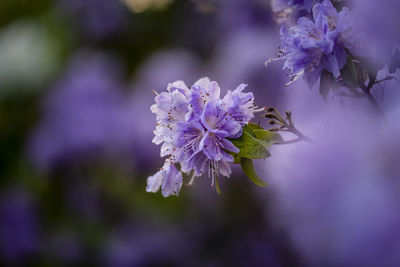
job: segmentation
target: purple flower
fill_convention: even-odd
[[[167,91],[157,95],[155,99],[156,103],[151,106],[151,111],[156,114],[156,120],[157,122],[156,126],[155,135],[152,142],[158,145],[163,143],[161,150],[161,156],[163,157],[172,153],[174,140],[173,138],[176,131],[176,125],[179,121],[183,121],[188,110],[189,112],[187,94],[189,90],[184,82],[178,81],[171,84],[168,84]]]
[[[163,197],[167,197],[171,195],[178,195],[182,185],[182,174],[178,171],[173,162],[167,159],[164,165],[155,175],[148,177],[147,183],[148,183],[146,190],[148,192],[157,192],[161,186],[161,188]]]
[[[241,92],[248,86],[244,84],[240,84],[234,91],[228,91],[226,96],[222,99],[225,104],[225,107],[230,114],[236,119],[234,120],[241,122],[242,126],[246,122],[250,121],[254,116],[252,109],[254,106],[254,96],[252,92],[245,93]]]
[[[124,96],[121,90],[124,86],[119,79],[118,66],[114,61],[103,55],[86,53],[77,55],[74,59],[61,79],[57,82],[50,95],[45,99],[43,117],[36,129],[31,140],[29,149],[35,164],[46,171],[60,163],[80,161],[88,156],[121,155],[120,152],[129,153],[129,149],[132,145],[132,134],[134,127],[128,108],[128,102],[124,102]]]
[[[351,45],[351,41],[346,38],[351,27],[350,20],[346,19],[349,15],[346,7],[339,14],[329,0],[326,0],[321,3],[315,4],[313,8],[313,21],[306,17],[302,17],[298,20],[297,25],[288,29],[281,27],[281,39],[282,47],[280,51],[281,55],[279,57],[286,59],[284,67],[290,70],[292,74],[291,82],[304,74],[309,86],[312,87],[318,79],[322,71],[326,70],[332,73],[337,79],[340,75],[340,70],[345,64],[347,59],[346,48]]]
[[[254,98],[252,93],[242,93],[246,85],[242,84],[233,92],[229,91],[224,98],[220,100],[220,88],[217,82],[211,81],[207,78],[201,78],[189,89],[183,82],[179,81],[168,85],[167,91],[157,95],[155,99],[156,103],[151,108],[152,112],[156,114],[157,123],[153,143],[162,145],[160,154],[167,157],[164,167],[156,174],[148,178],[147,192],[157,192],[162,183],[162,192],[165,197],[179,192],[182,182],[182,177],[173,164],[180,163],[182,172],[187,173],[193,172],[192,178],[202,176],[207,171],[213,185],[219,173],[225,176],[229,176],[231,172],[228,162],[233,162],[233,157],[227,151],[236,152],[240,151],[227,139],[240,137],[243,127],[254,115]]]
[[[391,57],[393,53],[393,45],[398,47],[400,40],[400,29],[399,27],[400,19],[398,15],[398,11],[400,8],[400,2],[397,0],[383,0],[379,1],[369,0],[351,0],[352,8],[355,14],[354,18],[357,28],[354,32],[359,40],[359,46],[354,48],[351,52],[362,57],[367,57],[376,64],[378,64],[382,67],[390,62]]]

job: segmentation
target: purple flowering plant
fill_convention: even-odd
[[[267,61],[266,65],[273,61],[282,59],[285,61],[283,69],[288,69],[290,73],[290,81],[286,85],[290,84],[300,77],[304,77],[310,88],[319,82],[319,92],[326,101],[330,93],[335,96],[358,97],[364,97],[369,100],[377,112],[381,113],[377,103],[370,91],[373,86],[395,78],[390,75],[381,80],[377,79],[378,71],[388,65],[390,74],[394,73],[400,65],[398,49],[394,49],[392,59],[384,64],[370,57],[368,51],[368,32],[358,22],[363,13],[359,11],[359,6],[346,6],[347,1],[338,1],[325,0],[321,1],[276,1],[290,6],[294,9],[310,9],[312,14],[299,17],[295,26],[287,22],[281,26],[281,45],[278,51],[278,56]]]
[[[256,108],[253,93],[244,91],[246,84],[240,84],[234,91],[228,91],[224,97],[220,98],[220,88],[217,82],[202,78],[189,88],[183,81],[178,81],[168,84],[167,92],[156,93],[155,104],[151,106],[151,110],[156,116],[156,128],[153,142],[161,147],[160,157],[166,157],[164,165],[157,173],[147,178],[147,192],[156,192],[161,188],[162,196],[178,195],[183,183],[183,176],[187,175],[191,177],[189,185],[193,184],[194,178],[206,175],[211,179],[211,186],[220,192],[218,180],[219,174],[229,177],[231,173],[230,163],[240,164],[245,174],[256,184],[260,186],[266,186],[265,182],[259,178],[254,168],[252,159],[263,159],[271,156],[268,150],[271,145],[286,143],[276,131],[286,129],[298,136],[294,141],[306,139],[293,125],[290,112],[286,112],[286,118],[282,117],[276,109]],[[274,127],[268,131],[257,125],[249,122],[255,117],[254,113],[265,111],[264,117],[271,118],[270,124],[280,124],[279,128]]]
[[[156,93],[155,104],[150,108],[156,115],[157,123],[153,142],[161,147],[161,157],[166,157],[164,166],[154,175],[148,178],[147,192],[156,192],[161,188],[163,196],[178,195],[185,176],[191,177],[189,184],[193,184],[194,178],[206,175],[212,180],[211,184],[219,193],[218,175],[229,177],[231,173],[230,163],[240,164],[245,174],[257,185],[266,186],[265,182],[259,178],[252,163],[252,159],[263,159],[270,156],[269,149],[273,144],[284,144],[310,140],[294,127],[290,111],[286,111],[284,117],[275,108],[259,108],[255,105],[253,93],[243,91],[247,85],[241,84],[234,90],[221,97],[219,84],[206,78],[202,78],[189,88],[182,80],[169,84],[166,92]],[[290,73],[290,81],[288,85],[303,76],[311,89],[319,82],[319,92],[326,102],[329,96],[363,97],[369,101],[378,115],[383,116],[379,106],[371,92],[372,88],[382,82],[396,78],[390,75],[378,80],[378,72],[387,66],[388,74],[393,74],[400,66],[400,52],[394,45],[391,60],[377,60],[368,53],[367,31],[358,21],[362,13],[359,5],[350,5],[351,1],[339,0],[315,0],[293,1],[277,0],[272,2],[274,10],[279,13],[286,10],[288,17],[302,14],[295,24],[289,18],[281,28],[281,44],[277,58],[265,62],[284,59],[283,69],[288,69]],[[275,126],[267,130],[256,124],[249,122],[255,117],[254,113],[263,111],[261,117],[270,119],[269,124]],[[285,141],[278,131],[285,131],[297,135],[296,139]]]

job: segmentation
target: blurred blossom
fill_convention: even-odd
[[[364,56],[367,56],[377,62],[383,64],[387,64],[389,61],[393,51],[393,45],[398,46],[400,43],[400,26],[399,28],[400,18],[398,15],[398,10],[400,10],[400,1],[396,0],[383,0],[379,1],[371,0],[352,0],[350,1],[352,8],[356,11],[357,35],[360,39],[360,46],[356,52]]]
[[[123,0],[129,8],[133,10],[134,12],[139,13],[152,9],[161,9],[166,7],[174,1],[172,0]]]
[[[39,247],[39,227],[31,197],[21,190],[14,190],[10,191],[2,192],[0,199],[0,257],[6,261],[15,263],[20,262],[24,262],[28,256],[38,251]]]
[[[251,28],[252,29],[240,30],[228,36],[218,44],[215,55],[211,63],[211,77],[219,81],[222,88],[226,88],[226,90],[232,90],[241,82],[248,84],[248,90],[254,92],[257,106],[273,105],[276,107],[280,99],[285,93],[285,88],[283,88],[284,80],[284,74],[281,70],[282,67],[278,64],[273,64],[266,68],[263,59],[274,53],[279,43],[279,39],[278,35],[271,31]]]
[[[190,243],[181,232],[179,233],[174,229],[164,229],[164,231],[153,229],[142,225],[141,227],[122,227],[111,234],[109,239],[105,243],[100,256],[103,266],[123,267],[128,266],[189,266],[187,261],[192,251]]]
[[[18,21],[3,29],[0,33],[0,80],[1,82],[0,95],[12,93],[6,88],[22,88],[25,90],[32,90],[41,86],[46,80],[50,78],[58,64],[58,52],[57,41],[52,38],[45,27],[33,21]]]
[[[347,8],[338,13],[329,0],[325,0],[313,6],[313,21],[306,17],[302,17],[297,21],[297,25],[289,28],[281,27],[281,46],[277,59],[285,59],[284,69],[289,69],[291,73],[291,82],[304,75],[309,86],[312,87],[317,81],[324,70],[329,71],[336,79],[341,75],[340,71],[346,63],[347,59],[346,49],[349,49],[353,47],[352,43],[349,39],[347,34],[352,26],[352,21],[347,17],[351,16]]]
[[[134,121],[135,125],[140,125],[140,127],[136,127],[134,132],[136,161],[141,168],[146,164],[152,163],[149,169],[154,169],[154,166],[161,165],[161,159],[158,163],[155,159],[159,159],[159,149],[152,143],[153,135],[155,128],[155,116],[150,112],[150,107],[154,102],[155,95],[152,90],[160,92],[165,90],[167,85],[170,81],[183,80],[193,83],[200,72],[199,62],[197,58],[189,52],[182,50],[172,50],[168,51],[161,51],[154,54],[145,62],[144,62],[135,75],[132,86],[133,92],[130,98],[130,112],[135,117]],[[140,116],[135,116],[135,114],[140,114]]]
[[[80,28],[83,33],[89,35],[89,37],[98,38],[105,38],[121,31],[125,24],[128,14],[127,8],[123,5],[122,0],[58,0],[60,13],[64,14],[69,17],[72,23],[79,23],[76,26]]]
[[[247,234],[249,235],[244,237],[237,239],[229,250],[229,255],[227,255],[227,258],[231,258],[232,263],[236,264],[232,266],[255,266],[253,267],[262,266],[284,266],[280,259],[278,255],[278,250],[274,242],[258,232],[257,233]]]
[[[40,168],[47,169],[65,160],[76,161],[82,160],[88,156],[99,157],[111,154],[121,155],[122,152],[129,152],[132,147],[134,126],[134,118],[129,112],[128,105],[122,92],[124,86],[120,79],[120,69],[118,64],[110,58],[101,55],[80,53],[76,56],[69,65],[64,75],[55,84],[45,100],[43,108],[43,117],[34,132],[30,144],[30,152],[33,160]]]
[[[272,19],[268,1],[260,0],[220,0],[222,1],[217,1],[218,5],[217,14],[219,22],[221,25],[221,34],[225,34],[235,32],[239,30],[244,30],[252,28],[265,29],[274,24]]]
[[[397,266],[400,262],[399,250],[400,246],[400,213],[398,209],[400,182],[400,170],[388,154],[398,158],[396,151],[400,151],[400,143],[398,138],[400,131],[398,123],[387,123],[382,127],[369,106],[359,104],[360,100],[342,101],[341,106],[321,104],[322,100],[318,100],[317,92],[307,94],[293,94],[289,100],[293,113],[301,118],[295,120],[304,122],[299,128],[304,130],[313,140],[314,144],[304,143],[274,148],[265,175],[272,178],[270,182],[277,194],[271,205],[278,224],[288,232],[294,244],[307,261],[309,266]],[[387,122],[397,122],[400,110],[387,113]],[[397,97],[397,107],[400,102]]]

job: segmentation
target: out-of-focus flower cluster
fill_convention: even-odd
[[[298,77],[304,74],[309,85],[312,87],[318,79],[324,70],[329,71],[337,79],[340,75],[340,71],[346,63],[347,59],[346,49],[350,49],[352,45],[347,35],[351,26],[348,19],[349,13],[347,7],[338,13],[329,0],[326,0],[321,3],[318,3],[313,6],[313,21],[306,17],[302,17],[297,21],[297,25],[287,29],[282,26],[281,33],[281,48],[279,56],[285,59],[284,69],[287,68],[292,72],[292,81]]]
[[[321,1],[306,1],[301,3],[290,1],[274,1],[281,6],[288,6],[290,10],[311,10],[313,14],[305,13],[293,19],[292,12],[288,12],[288,16],[281,28],[281,44],[277,58],[271,59],[266,63],[280,59],[285,59],[284,68],[290,71],[290,83],[303,75],[311,88],[320,80],[320,94],[326,99],[329,93],[353,97],[366,97],[372,102],[376,102],[371,95],[371,88],[382,81],[377,79],[377,72],[389,66],[389,74],[394,73],[399,66],[398,37],[398,29],[392,24],[397,21],[390,10],[398,10],[398,1],[385,1],[381,2],[371,1],[338,1],[325,0]],[[394,79],[388,76],[384,79]]]
[[[357,99],[350,99],[342,106],[326,105],[315,95],[299,92],[294,94],[287,100],[297,115],[308,119],[301,120],[302,125],[314,138],[315,144],[301,143],[292,146],[278,147],[271,158],[269,166],[264,165],[265,175],[272,178],[271,185],[277,194],[271,204],[276,219],[275,224],[289,234],[297,249],[305,258],[307,266],[374,266],[378,265],[389,266],[397,265],[400,261],[398,251],[400,244],[397,226],[400,221],[400,214],[398,210],[400,169],[396,163],[399,153],[400,144],[398,136],[400,128],[398,123],[390,123],[380,128],[370,121],[374,114],[367,107],[359,104]],[[386,88],[387,98],[396,98],[397,107],[388,105],[388,101],[383,105],[388,121],[395,121],[399,113],[399,91],[396,82],[391,82]],[[311,110],[316,112],[310,115]]]
[[[79,0],[57,0],[61,14],[67,17],[74,25],[78,30],[82,34],[92,38],[99,39],[106,38],[122,31],[125,24],[128,13],[123,4],[122,1],[106,0],[95,0],[91,1]]]
[[[227,138],[238,138],[242,133],[242,127],[254,117],[254,97],[252,93],[244,93],[245,84],[240,85],[233,91],[229,91],[221,100],[220,95],[220,88],[217,82],[211,81],[207,78],[202,78],[192,85],[189,89],[184,82],[180,81],[169,84],[166,92],[157,95],[155,99],[156,103],[151,108],[152,112],[156,114],[157,124],[153,141],[156,144],[162,144],[161,151],[161,157],[168,156],[164,165],[159,172],[148,178],[147,192],[156,192],[162,187],[162,193],[165,197],[178,194],[182,185],[182,173],[176,169],[175,163],[180,163],[181,171],[189,175],[193,170],[192,179],[199,177],[206,173],[211,177],[213,187],[219,174],[229,177],[231,170],[228,162],[233,162],[233,156],[227,152],[239,152],[238,148],[234,146]]]
[[[37,128],[32,138],[30,151],[36,165],[43,169],[48,170],[66,162],[79,161],[85,158],[102,155],[112,155],[116,150],[128,152],[132,147],[132,141],[133,125],[127,103],[124,99],[122,90],[123,86],[119,79],[118,64],[109,57],[92,53],[81,52],[77,55],[68,68],[66,73],[54,87],[53,92],[49,95],[44,104],[44,116]]]

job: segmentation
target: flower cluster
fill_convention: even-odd
[[[247,85],[241,83],[235,90],[229,91],[221,100],[220,95],[220,88],[217,82],[211,81],[207,78],[202,78],[189,88],[181,80],[167,85],[167,92],[163,92],[155,97],[156,104],[151,107],[151,111],[156,114],[156,128],[153,142],[158,145],[162,143],[161,156],[166,158],[164,166],[154,175],[148,178],[147,192],[157,192],[161,186],[163,196],[178,195],[182,184],[182,172],[188,174],[193,172],[191,183],[195,177],[199,177],[206,173],[212,180],[212,186],[216,183],[218,174],[229,177],[231,170],[228,162],[233,162],[233,156],[227,152],[239,152],[238,148],[233,145],[229,138],[237,138],[241,136],[243,127],[247,122],[254,117],[254,94],[242,92]],[[175,167],[177,162],[180,166],[180,171]]]
[[[314,85],[324,70],[328,71],[337,79],[340,75],[340,71],[347,62],[347,56],[346,49],[351,49],[353,45],[350,35],[351,29],[351,22],[349,18],[349,10],[345,7],[338,13],[329,0],[325,0],[320,3],[316,3],[313,7],[313,21],[307,17],[302,17],[298,20],[297,25],[289,28],[283,26],[281,29],[281,46],[278,57],[286,60],[283,68],[289,69],[292,75],[291,81],[295,80],[299,77],[304,75],[310,87]]]

